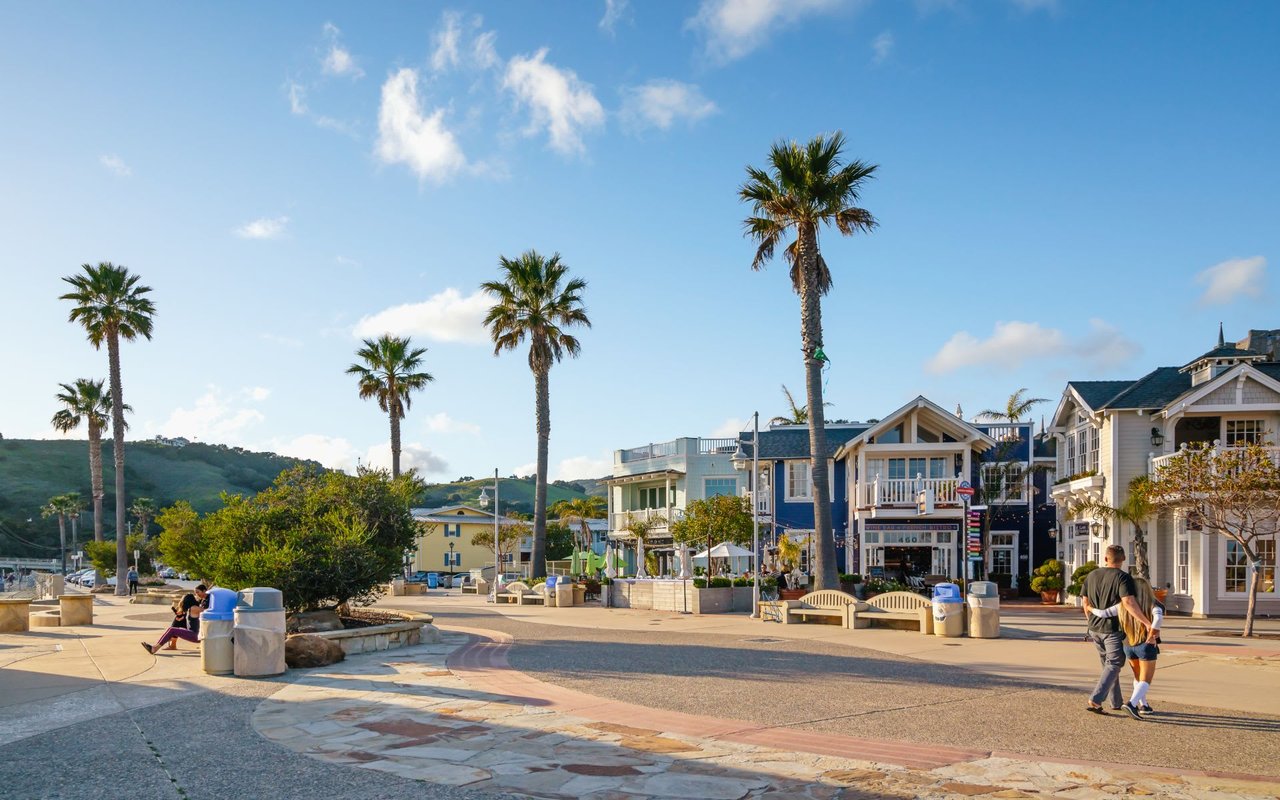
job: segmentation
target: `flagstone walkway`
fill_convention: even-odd
[[[546,683],[509,668],[505,658],[510,639],[494,632],[447,630],[441,643],[354,659],[334,667],[312,671],[263,701],[252,715],[252,725],[261,735],[291,750],[329,763],[384,772],[428,783],[543,798],[699,798],[731,800],[744,797],[839,798],[1061,797],[1082,800],[1125,795],[1189,799],[1280,797],[1280,782],[1251,781],[1222,775],[1035,760],[974,750],[883,742],[662,711],[596,697]]]

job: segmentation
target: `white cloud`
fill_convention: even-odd
[[[444,181],[466,165],[466,160],[454,136],[444,125],[444,109],[436,109],[429,114],[425,113],[418,95],[418,74],[414,69],[404,68],[389,77],[383,86],[379,114],[379,134],[375,149],[376,156],[386,164],[406,164],[421,180]]]
[[[272,218],[260,218],[249,222],[235,229],[232,233],[241,238],[260,240],[279,238],[284,232],[289,220],[288,215]]]
[[[434,46],[431,58],[432,69],[439,72],[459,65],[460,60],[459,51],[459,45],[462,35],[461,21],[462,17],[461,13],[454,11],[445,11],[442,17],[441,28],[433,35],[433,42]]]
[[[743,431],[747,426],[747,422],[741,418],[732,417],[728,418],[710,433],[710,438],[736,438],[739,432]]]
[[[306,91],[305,87],[295,81],[289,80],[286,84],[290,106],[290,110],[292,114],[300,116],[306,116],[309,111],[306,101]]]
[[[480,432],[480,427],[475,424],[454,419],[445,412],[439,412],[426,418],[426,426],[429,431],[439,433],[464,433],[475,434]]]
[[[536,462],[532,462],[520,465],[511,470],[508,474],[520,477],[528,476],[536,474]]]
[[[341,45],[340,38],[341,30],[331,23],[325,23],[323,33],[327,46],[327,50],[322,58],[322,71],[326,74],[342,76],[349,76],[357,79],[364,76],[364,72],[356,63],[350,52]]]
[[[485,70],[496,66],[500,61],[495,46],[496,32],[483,30],[483,18],[477,14],[467,17],[456,11],[446,11],[442,14],[440,25],[432,37],[432,50],[430,62],[433,71],[438,73],[463,67]]]
[[[605,0],[605,11],[599,23],[600,29],[605,31],[613,37],[617,24],[625,18],[629,9],[629,0]]]
[[[847,4],[845,0],[703,0],[696,15],[686,21],[686,27],[700,33],[705,38],[706,54],[716,62],[725,63],[741,58],[763,44],[770,34],[783,27],[797,23],[805,17],[831,11]]]
[[[115,154],[103,154],[99,160],[100,164],[109,171],[120,177],[128,177],[132,175],[131,167],[119,156]]]
[[[265,400],[271,395],[271,389],[264,387],[247,387],[243,392],[251,399],[260,402]]]
[[[584,478],[598,478],[612,474],[613,464],[611,456],[597,458],[588,456],[577,456],[562,460],[552,474],[550,480],[574,480]]]
[[[655,127],[666,131],[677,121],[681,120],[693,123],[717,112],[716,104],[704,96],[698,86],[669,79],[654,79],[640,86],[623,89],[624,98],[622,116],[632,128]]]
[[[305,86],[293,80],[287,80],[285,84],[291,113],[308,119],[319,127],[335,131],[350,136],[355,136],[355,126],[349,123],[337,119],[312,112],[307,103],[307,90]]]
[[[327,468],[351,472],[355,469],[360,452],[345,438],[311,433],[300,435],[289,440],[273,439],[264,445],[267,449],[280,455],[309,460],[317,461]]]
[[[508,63],[502,86],[512,92],[518,101],[529,108],[532,119],[525,133],[534,134],[545,127],[549,135],[551,147],[568,155],[584,150],[581,132],[602,126],[605,119],[603,107],[596,98],[590,85],[583,83],[572,70],[559,68],[545,61],[548,50],[544,47],[531,57],[515,56]]]
[[[488,69],[498,65],[501,60],[497,53],[495,44],[496,38],[496,33],[492,31],[486,31],[477,35],[472,44],[472,57],[477,67],[484,69]]]
[[[1139,345],[1125,337],[1117,328],[1099,319],[1091,319],[1089,332],[1074,341],[1061,330],[1042,326],[1038,323],[1018,321],[997,322],[990,337],[980,340],[967,331],[956,332],[925,364],[926,371],[936,374],[947,373],[970,367],[986,367],[1004,371],[1013,371],[1036,359],[1073,357],[1094,368],[1105,369],[1128,363],[1140,350]]]
[[[883,64],[891,56],[895,43],[894,35],[889,31],[884,31],[875,37],[871,44],[871,48],[873,53],[872,60],[873,64],[878,65]]]
[[[241,391],[238,395],[230,395],[218,387],[210,385],[204,394],[196,398],[193,406],[175,408],[166,420],[158,424],[148,422],[145,427],[150,433],[172,437],[181,436],[211,443],[244,444],[246,433],[255,426],[265,421],[265,416],[255,408],[242,404],[241,400],[257,401],[264,398],[253,397],[252,390]]]
[[[1261,255],[1248,258],[1227,260],[1214,265],[1198,273],[1195,279],[1197,283],[1205,285],[1205,289],[1199,302],[1204,305],[1228,304],[1242,297],[1260,297],[1263,293],[1266,274],[1266,258]]]
[[[423,302],[398,305],[362,318],[355,326],[353,332],[357,338],[373,338],[383,334],[424,336],[437,341],[479,344],[490,342],[490,337],[482,321],[493,301],[483,290],[464,297],[457,289],[449,288],[432,296]]]
[[[336,263],[342,266],[358,268],[362,267],[362,263],[357,260],[338,254],[340,255],[335,256],[335,263]]]
[[[401,449],[400,465],[402,472],[411,469],[416,469],[423,475],[444,473],[448,471],[448,463],[428,448],[418,443],[403,443]],[[365,451],[362,462],[364,466],[389,470],[391,466],[391,450],[389,441],[370,447]]]

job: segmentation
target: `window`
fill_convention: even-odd
[[[459,566],[461,563],[461,553],[444,553],[443,558],[444,566],[448,567],[453,566]],[[451,556],[452,558],[452,564],[451,561]]]
[[[1013,572],[1013,550],[1009,548],[992,549],[992,564],[990,572],[993,574],[1000,574],[1011,575]]]
[[[1247,593],[1249,589],[1249,563],[1243,547],[1237,542],[1229,540],[1226,543],[1226,558],[1224,566],[1225,576],[1225,591],[1232,593]],[[1275,593],[1276,542],[1275,538],[1256,540],[1254,545],[1260,562],[1259,593]]]
[[[636,509],[658,509],[665,508],[667,503],[665,487],[647,487],[637,489],[637,502]]]
[[[1176,546],[1175,566],[1177,593],[1185,595],[1190,594],[1189,575],[1189,562],[1190,542],[1186,537],[1177,540]]]
[[[787,482],[786,487],[787,500],[803,500],[812,498],[812,486],[810,478],[810,463],[806,461],[787,462],[786,467]]]
[[[985,496],[991,498],[993,502],[1002,503],[1022,501],[1024,490],[1023,482],[1025,473],[1021,464],[1014,462],[999,464],[982,464],[982,482]]]
[[[704,484],[704,497],[709,498],[716,496],[725,495],[734,496],[737,492],[737,482],[736,478],[706,478]]]
[[[990,542],[993,547],[1013,547],[1015,534],[1011,532],[991,532],[990,537]]]
[[[874,442],[878,444],[895,443],[903,443],[903,424],[899,425],[876,436]]]
[[[868,474],[866,481],[870,482],[876,478],[900,480],[920,477],[936,479],[950,478],[947,457],[911,458],[869,459],[867,463]]]
[[[1101,565],[1100,550],[1100,542],[1097,538],[1093,538],[1091,545],[1091,561],[1096,564]]]
[[[1068,435],[1065,440],[1066,450],[1065,468],[1066,476],[1072,476],[1077,474],[1080,470],[1077,469],[1077,459],[1075,449],[1075,436]]]
[[[1262,443],[1263,437],[1263,420],[1227,420],[1226,425],[1226,446],[1242,446]]]

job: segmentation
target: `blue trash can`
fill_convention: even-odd
[[[427,574],[427,585],[429,589],[437,589],[439,586],[439,574],[432,572]]]
[[[963,636],[965,619],[964,608],[964,599],[959,586],[954,583],[939,583],[933,588],[932,603],[934,630],[935,635],[952,638]]]

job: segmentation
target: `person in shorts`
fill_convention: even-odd
[[[1119,603],[1107,609],[1092,608],[1091,613],[1100,618],[1118,618],[1125,637],[1123,650],[1134,676],[1134,686],[1128,705],[1144,716],[1154,713],[1146,698],[1154,676],[1159,649],[1159,636],[1164,616],[1164,607],[1156,598],[1150,582],[1143,578],[1134,578],[1137,603],[1151,623],[1149,627],[1142,624]]]
[[[1113,709],[1124,710],[1136,719],[1141,718],[1135,708],[1123,702],[1119,682],[1119,676],[1125,661],[1124,645],[1127,639],[1117,618],[1098,617],[1092,614],[1093,609],[1108,609],[1118,604],[1137,622],[1150,629],[1152,623],[1138,604],[1133,578],[1121,568],[1125,560],[1124,549],[1116,544],[1106,548],[1104,559],[1105,566],[1093,570],[1085,579],[1082,592],[1083,608],[1089,627],[1088,636],[1096,646],[1101,664],[1101,673],[1086,710],[1096,714],[1105,714],[1102,703],[1109,695]]]

